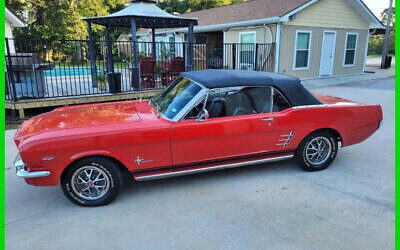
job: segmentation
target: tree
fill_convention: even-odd
[[[245,0],[188,0],[189,2],[190,7],[190,11],[194,11],[201,10],[218,7],[228,5],[235,3],[245,2],[243,1]]]
[[[23,18],[28,23],[28,27],[23,29],[16,29],[16,39],[43,39],[52,41],[70,39],[86,39],[87,35],[86,22],[79,19],[83,17],[102,16],[120,10],[124,7],[126,0],[6,0],[6,5],[8,6]],[[94,25],[93,30],[96,36],[101,36],[102,28]]]
[[[243,2],[246,0],[159,0],[158,5],[160,8],[170,13],[172,13],[177,12],[182,14],[183,13],[190,11],[195,11],[207,9],[217,7],[223,6],[235,3]]]
[[[190,8],[189,4],[189,0],[160,0],[157,5],[162,9],[167,12],[170,13],[174,13],[176,12],[181,14],[187,12],[189,9]]]
[[[378,55],[382,54],[384,41],[384,35],[372,35],[370,37],[368,49],[368,55]],[[391,55],[395,55],[395,37],[394,33],[395,27],[395,7],[393,7],[393,10],[391,24],[391,34],[389,42],[389,49],[388,53]],[[381,21],[385,26],[387,22],[387,17],[388,9],[386,8],[381,14]]]
[[[382,11],[381,16],[381,20],[384,25],[386,25],[388,16],[388,8],[386,8],[386,9]],[[390,23],[391,29],[393,29],[394,31],[395,27],[395,7],[392,7],[392,14],[391,25]]]

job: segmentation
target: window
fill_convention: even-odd
[[[272,88],[270,87],[251,87],[244,89],[244,91],[248,98],[252,107],[256,112],[257,113],[270,113],[272,110],[272,104],[271,106],[272,100]]]
[[[190,80],[185,78],[180,78],[163,91],[151,99],[154,107],[159,112],[169,119],[174,119],[177,114],[201,91],[201,87]]]
[[[345,50],[344,59],[344,66],[354,66],[355,62],[356,49],[357,45],[358,35],[357,33],[347,33],[346,38]]]
[[[170,54],[172,57],[175,56],[175,50],[176,52],[175,43],[175,38],[174,36],[170,36],[169,38],[169,42]]]
[[[311,31],[296,31],[295,48],[294,69],[295,70],[308,69],[309,65],[310,50],[311,44]]]
[[[239,56],[239,69],[247,70],[251,70],[255,67],[254,66],[255,48],[256,34],[255,32],[246,32],[240,34]]]
[[[290,105],[285,98],[278,90],[274,89],[273,90],[273,99],[272,112],[279,112],[284,110],[291,107],[290,106]]]
[[[209,90],[208,96],[195,105],[190,112],[186,115],[185,119],[197,119],[202,109],[205,107],[209,114],[209,118],[227,117],[232,116],[268,113],[281,111],[291,107],[283,95],[277,90],[270,86],[265,87],[236,87],[218,88]]]
[[[165,50],[164,37],[157,37],[156,35],[155,39],[156,45],[156,60],[165,60]]]
[[[206,106],[210,118],[214,118],[223,117],[244,115],[257,113],[252,106],[248,96],[245,92],[243,87],[230,87],[226,88],[221,88],[211,89],[208,96]]]

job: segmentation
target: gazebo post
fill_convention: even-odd
[[[155,28],[150,29],[152,30],[152,56],[156,61],[156,47],[155,36],[156,38],[155,33]]]
[[[89,51],[91,63],[91,73],[92,83],[92,87],[97,87],[96,71],[96,64],[95,59],[94,44],[93,37],[92,33],[91,22],[88,21],[87,24],[87,28],[89,40]]]
[[[105,31],[105,36],[107,47],[107,73],[114,73],[114,65],[112,51],[112,45],[109,34],[109,28],[107,25]]]
[[[186,71],[192,71],[193,69],[193,30],[194,24],[192,23],[190,23],[188,27],[188,37],[187,58],[186,62],[187,61]]]
[[[134,18],[131,18],[131,22],[132,38],[132,54],[133,58],[132,63],[132,71],[133,85],[134,89],[138,90],[140,87],[140,82],[138,62],[137,53],[137,46],[136,27],[136,22]]]

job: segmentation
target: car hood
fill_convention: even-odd
[[[19,128],[14,138],[18,146],[20,140],[28,137],[46,132],[92,126],[97,126],[131,122],[138,122],[142,121],[140,113],[143,113],[144,117],[149,116],[151,107],[142,101],[126,101],[122,102],[115,102],[94,104],[69,106],[58,108],[50,112],[39,115],[24,122]]]

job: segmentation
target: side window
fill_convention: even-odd
[[[224,88],[214,89],[210,90],[206,106],[210,118],[214,118],[232,116],[237,116],[242,115],[253,114],[257,113],[254,109],[248,97],[245,92],[243,87],[232,87],[228,88]]]
[[[206,99],[205,96],[197,105],[193,107],[191,111],[189,111],[185,117],[186,120],[190,120],[197,119],[200,117],[200,113],[203,109],[204,107],[204,103]]]
[[[297,70],[308,69],[309,65],[310,50],[311,44],[311,31],[296,31],[295,49],[294,64],[294,70]]]
[[[357,46],[358,33],[347,33],[346,38],[345,50],[344,61],[344,66],[354,66],[355,62],[355,58]]]
[[[268,113],[272,112],[272,87],[267,86],[269,87],[250,87],[245,89],[244,91],[248,97],[253,109],[258,113]]]
[[[273,89],[273,99],[272,112],[277,112],[282,111],[286,109],[291,107],[290,105],[285,98],[279,91],[274,88]]]

